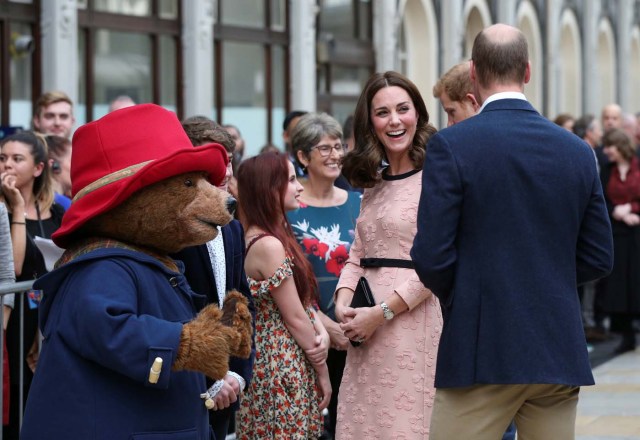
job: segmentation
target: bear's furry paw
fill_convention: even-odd
[[[237,336],[233,337],[233,341],[229,341],[230,345],[231,355],[243,358],[247,358],[251,355],[252,336],[253,332],[252,323],[252,318],[247,305],[249,301],[240,292],[234,290],[227,293],[223,306],[223,314],[221,322],[236,332]]]
[[[211,304],[202,309],[198,316],[190,322],[185,324],[182,331],[176,360],[172,368],[177,371],[184,370],[198,371],[215,380],[222,379],[227,373],[231,345],[237,337],[237,332],[221,323],[223,313],[216,305]]]

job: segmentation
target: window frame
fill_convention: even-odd
[[[216,15],[218,19],[214,25],[214,105],[216,113],[216,119],[220,122],[224,121],[224,78],[223,51],[224,43],[230,42],[260,44],[264,51],[265,67],[265,82],[267,86],[265,92],[265,109],[267,116],[266,125],[266,142],[273,143],[274,139],[273,124],[274,85],[273,70],[273,46],[282,46],[285,55],[284,78],[283,90],[285,94],[284,98],[285,112],[290,111],[290,103],[291,99],[289,86],[290,82],[290,57],[289,53],[290,41],[290,9],[288,0],[284,0],[285,16],[284,29],[272,26],[272,0],[263,0],[265,13],[263,28],[235,26],[222,24],[220,18],[223,12],[224,5],[222,0],[218,0]]]
[[[182,85],[184,81],[183,65],[182,34],[182,1],[177,2],[177,18],[161,18],[160,13],[159,0],[151,0],[151,15],[146,17],[126,15],[108,12],[95,11],[93,0],[87,0],[87,9],[78,9],[78,36],[83,35],[85,40],[84,53],[84,65],[80,67],[85,77],[85,103],[86,111],[85,120],[90,121],[94,120],[93,109],[95,102],[95,90],[94,49],[97,30],[118,31],[146,35],[151,41],[151,85],[152,102],[161,103],[160,77],[161,73],[160,52],[160,36],[168,36],[174,40],[176,49],[175,69],[176,83],[176,111],[178,118],[182,119],[184,112],[184,93]]]

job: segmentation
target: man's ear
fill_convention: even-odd
[[[531,64],[528,60],[525,72],[524,81],[525,85],[526,84],[530,81],[531,73]]]
[[[480,105],[477,100],[474,94],[472,93],[467,93],[463,99],[465,99],[469,101],[473,108],[476,113],[480,107]]]
[[[34,115],[32,119],[32,124],[35,130],[38,131],[40,130],[40,125],[39,116],[35,115]]]
[[[475,68],[474,64],[472,60],[469,60],[469,65],[470,67],[469,72],[470,78],[472,82],[476,82],[476,75]]]

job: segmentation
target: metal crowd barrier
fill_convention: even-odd
[[[21,296],[27,293],[32,287],[34,280],[0,285],[0,323],[4,323],[4,307],[5,295],[15,293],[15,308],[12,313],[19,313],[19,316],[24,317],[24,303]],[[19,403],[19,424],[21,427],[23,418],[24,406],[24,368],[19,368],[19,396],[17,396]],[[25,361],[24,344],[24,319],[21,318],[19,332],[19,357],[20,361],[19,365],[23,366]],[[0,381],[4,376],[4,338],[0,338]],[[4,393],[0,393],[0,418],[2,418],[5,402],[3,401]],[[0,440],[3,438],[3,430],[0,428]]]

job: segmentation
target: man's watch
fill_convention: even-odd
[[[383,311],[383,316],[385,320],[389,320],[393,319],[395,315],[394,313],[385,302],[383,302],[379,304]]]

